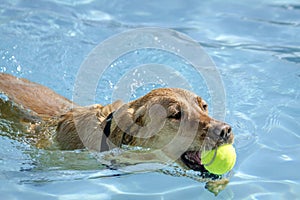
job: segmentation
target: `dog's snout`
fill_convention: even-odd
[[[231,125],[230,127],[228,124],[221,123],[216,125],[215,124],[213,132],[220,137],[225,140],[227,140],[230,136],[232,133]]]

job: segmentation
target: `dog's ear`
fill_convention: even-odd
[[[150,106],[146,104],[147,105],[142,105],[136,109],[136,107],[130,107],[126,105],[121,107],[115,114],[114,117],[116,125],[124,133],[128,136],[140,138],[145,139],[149,138],[158,133],[160,129],[164,126],[165,120],[167,116],[167,113],[164,107],[158,104],[155,104]]]
[[[111,125],[110,134],[109,139],[110,137],[109,143],[108,143],[110,147],[115,146],[120,147],[124,138],[124,137],[134,122],[133,117],[134,109],[130,108],[129,108],[128,104],[124,104],[113,113],[113,120]],[[131,136],[130,141],[132,138]]]
[[[114,112],[113,117],[113,121],[111,129],[110,140],[111,143],[116,146],[120,146],[122,143],[127,144],[129,144],[132,140],[139,132],[139,131],[142,127],[144,122],[143,120],[147,110],[145,105],[143,105],[137,108],[137,107],[132,106],[129,104],[124,104],[118,109]]]
[[[147,113],[146,112],[147,110],[146,105],[144,105],[135,110],[133,110],[132,114],[132,118],[134,123],[140,126],[144,126],[145,121],[143,120],[145,120],[144,117]]]
[[[144,106],[144,105],[136,109],[128,106],[127,104],[126,104],[122,106],[117,110],[116,110],[113,116],[115,125],[124,132],[132,131],[133,126],[135,126],[134,130],[135,128],[136,132],[137,130],[140,126],[143,126],[143,116],[145,115],[146,111],[146,106]]]

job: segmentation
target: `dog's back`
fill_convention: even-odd
[[[30,110],[40,117],[47,118],[58,115],[67,111],[71,109],[75,104],[64,97],[56,93],[50,89],[37,83],[31,82],[27,80],[22,78],[18,78],[8,74],[0,73],[0,93],[5,93],[11,100],[17,104],[22,106],[26,109]]]
[[[51,131],[55,132],[55,141],[57,142],[60,149],[70,150],[75,149],[80,149],[86,147],[94,150],[99,151],[102,133],[101,128],[98,124],[104,123],[108,115],[120,107],[123,104],[120,100],[105,106],[98,104],[86,107],[82,107],[76,104],[46,87],[22,78],[18,78],[8,74],[0,73],[0,93],[4,93],[14,105],[18,113],[10,113],[9,115],[13,114],[16,118],[13,122],[25,125],[31,134],[28,134],[35,138],[35,145],[42,148],[49,147],[52,142],[46,141],[51,139],[54,134]],[[10,110],[0,106],[0,116],[3,117],[3,113]],[[44,141],[38,141],[40,137]]]

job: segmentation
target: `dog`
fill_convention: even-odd
[[[50,148],[54,146],[62,150],[70,150],[87,148],[92,151],[100,152],[104,152],[114,148],[122,148],[122,146],[131,146],[149,148],[155,151],[155,153],[140,156],[136,153],[133,159],[128,154],[119,159],[128,161],[136,160],[132,162],[140,162],[167,159],[174,161],[184,168],[199,171],[204,171],[200,156],[203,149],[213,149],[223,144],[232,144],[234,141],[234,135],[230,126],[225,123],[212,118],[208,114],[208,105],[202,98],[191,92],[183,89],[175,88],[163,88],[155,89],[143,96],[129,103],[125,103],[117,101],[105,106],[98,104],[83,107],[69,100],[46,87],[22,78],[18,78],[8,74],[0,73],[0,90],[24,112],[19,121],[27,126],[28,132],[32,135],[32,140],[38,148]]]

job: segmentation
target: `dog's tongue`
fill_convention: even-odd
[[[204,167],[201,162],[201,153],[198,151],[188,151],[184,153],[181,158],[185,165],[191,169],[197,171],[205,172],[206,171]]]
[[[199,153],[199,151],[195,152],[197,151],[193,152],[188,152],[187,155],[189,158],[189,160],[192,160],[199,165],[201,165],[200,151]]]

